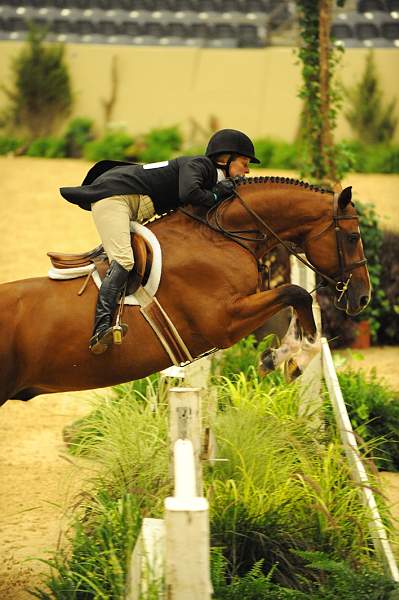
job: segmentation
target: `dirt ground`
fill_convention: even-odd
[[[41,572],[47,568],[36,559],[48,557],[62,539],[66,523],[65,510],[72,505],[86,471],[68,456],[62,441],[62,428],[89,411],[92,393],[86,391],[41,396],[26,403],[11,400],[0,410],[0,600],[23,600],[32,596],[25,589],[39,584]],[[62,200],[58,193],[58,187],[79,184],[90,165],[80,160],[45,160],[25,158],[0,158],[0,220],[2,227],[0,254],[0,282],[46,274],[49,264],[46,253],[50,249],[65,252],[84,251],[96,246],[99,242],[90,214]],[[396,203],[399,189],[399,176],[375,175],[353,175],[347,185],[353,185],[356,197],[374,202],[380,215],[387,215],[382,225],[392,228],[398,228]],[[399,390],[399,351],[395,348],[373,348],[362,352],[365,358],[357,364],[363,368],[376,367],[378,374],[384,377],[395,389]],[[396,478],[388,474],[386,492],[391,498],[399,516],[399,485]]]

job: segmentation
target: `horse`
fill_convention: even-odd
[[[316,327],[313,316],[311,295],[299,286],[288,284],[269,290],[259,291],[259,262],[277,244],[291,242],[302,249],[309,262],[336,290],[336,307],[356,316],[368,304],[370,297],[370,281],[363,250],[356,210],[351,200],[351,188],[344,189],[339,195],[298,180],[274,177],[247,177],[238,181],[233,197],[208,210],[200,207],[181,208],[147,224],[160,242],[163,258],[162,273],[157,296],[193,357],[198,357],[215,348],[228,348],[251,333],[281,309],[291,306],[296,317],[294,331],[296,339],[310,347],[316,343]],[[1,362],[0,385],[0,405],[8,399],[28,400],[39,394],[106,387],[148,376],[171,366],[171,360],[151,327],[136,306],[125,306],[124,318],[130,329],[122,345],[114,345],[103,355],[95,356],[88,350],[98,290],[91,280],[82,296],[77,295],[82,283],[77,279],[59,281],[38,277],[0,284]],[[276,366],[275,356],[270,353],[259,360],[265,371]]]

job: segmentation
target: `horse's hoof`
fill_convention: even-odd
[[[263,353],[260,359],[259,367],[259,371],[262,376],[264,376],[275,370],[276,367],[275,362],[275,351],[272,349],[266,349]]]
[[[289,360],[285,362],[284,367],[284,372],[285,378],[287,382],[291,382],[298,378],[302,373],[302,372],[294,358],[290,358]]]

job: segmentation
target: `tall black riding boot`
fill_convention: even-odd
[[[112,261],[100,288],[96,307],[94,331],[89,343],[89,348],[93,354],[103,354],[113,342],[113,329],[112,325],[113,317],[119,297],[123,290],[128,278],[129,272],[118,263],[116,261]],[[123,331],[123,335],[125,334],[128,326],[124,326]]]

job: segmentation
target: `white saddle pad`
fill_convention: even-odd
[[[145,290],[150,296],[154,296],[158,289],[160,281],[162,268],[162,254],[160,245],[158,240],[151,230],[137,222],[131,222],[130,228],[133,233],[137,232],[146,240],[152,249],[153,259],[151,269],[147,283],[143,286]],[[98,288],[100,288],[101,282],[100,278],[94,264],[77,268],[61,269],[51,267],[48,272],[48,277],[57,280],[62,280],[78,278],[92,273],[92,277]],[[132,305],[141,305],[134,294],[125,297],[125,304]]]

